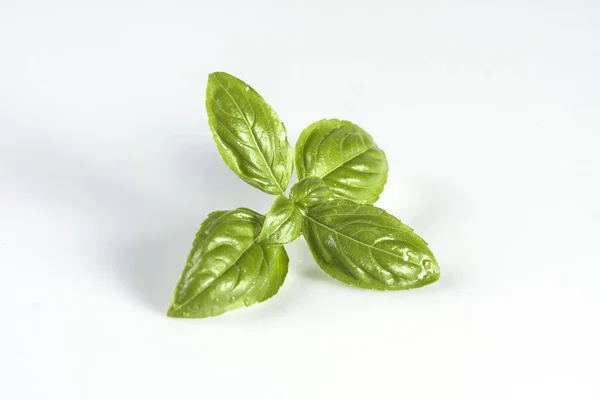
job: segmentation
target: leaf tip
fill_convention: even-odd
[[[439,280],[440,274],[440,269],[439,265],[435,259],[428,259],[423,261],[423,270],[419,276],[419,280],[423,283],[417,287],[428,285],[435,282]]]
[[[166,313],[168,317],[177,318],[185,318],[189,316],[189,313],[186,312],[182,310],[181,306],[175,303],[172,303],[169,307]]]
[[[220,71],[216,71],[214,72],[213,72],[208,75],[208,81],[215,80],[226,78],[230,78],[234,77],[232,75],[225,72]]]

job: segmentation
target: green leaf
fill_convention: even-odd
[[[415,234],[413,230],[396,218],[383,210],[371,205],[361,205],[345,200],[335,200],[310,209],[304,220],[303,233],[314,257],[320,267],[332,277],[347,284],[367,289],[388,290],[397,290],[417,288],[435,282],[439,277],[439,267],[437,261],[424,240]]]
[[[294,202],[283,196],[279,196],[275,201],[268,213],[266,215],[262,230],[259,235],[258,240],[260,244],[267,245],[282,245],[293,241],[301,235],[302,223],[303,218],[302,214]]]
[[[323,202],[331,200],[334,196],[333,193],[321,178],[313,177],[309,177],[303,179],[295,184],[290,191],[290,198],[294,201],[301,207],[306,210]]]
[[[216,72],[209,75],[206,93],[206,105],[209,124],[219,151],[226,164],[242,179],[251,185],[269,194],[283,194],[289,182],[293,169],[293,150],[288,142],[285,127],[273,110],[256,91],[238,78],[223,72]]]
[[[183,272],[174,292],[167,314],[172,317],[199,318],[219,315],[227,311],[264,301],[277,293],[283,282],[287,273],[289,259],[283,246],[262,246],[257,243],[257,236],[261,229],[264,217],[249,209],[239,208],[231,211],[219,211],[211,213],[202,224],[197,234]]]
[[[359,127],[351,122],[334,119],[325,119],[313,123],[302,132],[296,145],[295,163],[299,180],[308,177],[321,177],[325,183],[334,193],[336,197],[351,200],[360,203],[373,203],[378,199],[387,180],[388,164],[384,152],[378,148],[369,134]]]

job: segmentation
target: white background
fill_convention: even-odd
[[[47,2],[1,0],[0,21],[0,398],[5,399],[405,399],[599,399],[600,340],[600,211],[600,4],[596,1],[384,1],[141,1]],[[373,292],[350,288],[328,278],[312,260],[303,239],[289,245],[290,273],[279,294],[266,303],[205,320],[176,320],[164,314],[198,226],[210,211],[245,206],[266,213],[273,198],[243,183],[221,162],[209,131],[203,103],[207,73],[225,70],[247,81],[265,97],[286,124],[292,144],[306,125],[324,117],[350,119],[371,133],[390,158],[390,178],[379,204],[415,228],[430,244],[441,265],[441,279],[429,287],[407,292]]]

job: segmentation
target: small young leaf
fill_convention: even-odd
[[[200,318],[218,315],[231,310],[263,301],[275,295],[283,283],[287,272],[289,259],[283,246],[262,246],[257,243],[257,237],[265,217],[249,209],[239,208],[231,211],[219,211],[211,213],[202,224],[194,242],[185,267],[173,295],[172,301],[167,313],[171,317]]]
[[[242,179],[251,185],[269,194],[283,194],[289,182],[293,169],[293,150],[288,142],[285,127],[273,110],[256,91],[238,78],[223,72],[216,72],[209,75],[206,93],[206,105],[209,123],[218,149],[225,163]]]
[[[439,277],[439,267],[437,261],[424,240],[415,234],[413,230],[385,211],[372,205],[360,205],[347,200],[334,200],[310,209],[305,216],[303,227],[303,233],[314,257],[320,267],[332,277],[347,284],[367,289],[388,290],[397,290],[417,288],[435,282]]]
[[[265,216],[265,221],[262,230],[259,235],[258,242],[263,245],[282,245],[290,242],[301,236],[302,222],[303,216],[293,201],[290,200],[283,196],[279,196],[275,201],[268,213]]]
[[[334,195],[330,188],[326,186],[324,182],[321,178],[313,177],[308,177],[296,183],[290,190],[290,198],[305,210],[321,203],[332,199]]]
[[[351,122],[334,119],[325,119],[313,123],[302,132],[296,145],[295,158],[297,173],[300,180],[309,177],[320,177],[338,198],[348,199],[360,203],[372,203],[376,201],[381,193],[387,180],[388,165],[384,152],[378,148],[369,134]]]

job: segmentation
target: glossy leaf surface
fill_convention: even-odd
[[[303,216],[294,202],[284,196],[280,196],[275,201],[268,213],[265,216],[263,227],[258,239],[259,243],[265,245],[282,245],[290,242],[301,236],[302,222]]]
[[[359,203],[373,203],[378,199],[384,188],[387,179],[388,165],[384,152],[378,148],[369,134],[356,125],[348,121],[333,119],[325,119],[313,123],[302,132],[296,145],[295,158],[297,173],[300,180],[309,177],[315,177],[322,178],[326,185],[332,190],[336,197],[352,200]]]
[[[332,277],[347,284],[363,288],[382,290],[397,290],[417,288],[436,281],[439,277],[439,267],[435,258],[425,241],[415,234],[412,229],[393,216],[381,209],[371,205],[361,205],[345,200],[335,200],[310,209],[304,220],[303,233],[314,257],[320,267]]]
[[[296,183],[290,190],[290,198],[298,204],[302,209],[307,209],[315,206],[323,202],[331,200],[334,196],[333,193],[329,187],[325,185],[324,181],[320,178],[314,177],[308,177]]]
[[[197,234],[183,272],[174,292],[167,314],[173,317],[201,318],[218,315],[231,310],[263,301],[275,295],[283,283],[288,269],[288,255],[282,246],[262,246],[257,243],[257,237],[265,217],[249,209],[241,208],[232,211],[219,211],[211,213],[203,223]]]
[[[293,169],[293,150],[288,142],[285,127],[273,110],[256,91],[238,78],[223,72],[216,72],[209,75],[206,93],[206,106],[210,128],[219,151],[226,164],[242,179],[251,185],[267,193],[274,194],[283,194],[289,182]]]

